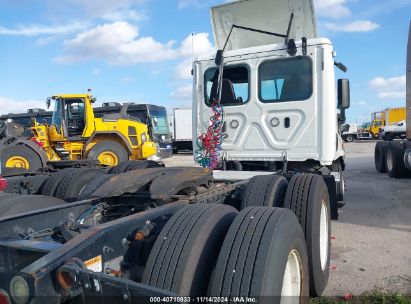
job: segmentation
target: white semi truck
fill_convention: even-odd
[[[406,139],[400,140],[393,140],[389,142],[383,141],[376,142],[374,157],[376,170],[381,173],[387,173],[390,177],[399,178],[403,177],[410,173],[411,167],[411,22],[410,25],[407,50],[406,77],[406,121],[402,122],[402,126],[398,126],[397,129],[405,126]],[[390,132],[390,129],[385,131]]]
[[[347,67],[335,61],[336,53],[329,39],[318,37],[312,1],[278,1],[274,4],[267,0],[259,1],[239,1],[212,8],[212,22],[216,47],[224,51],[197,58],[193,64],[194,86],[193,106],[194,116],[194,133],[198,135],[206,132],[210,125],[210,117],[215,117],[212,106],[213,100],[219,99],[224,111],[221,150],[216,152],[218,160],[218,167],[224,170],[260,171],[332,174],[336,179],[338,201],[343,201],[344,189],[344,180],[342,174],[344,167],[344,152],[338,126],[345,120],[345,111],[349,106],[349,81],[345,79],[338,79],[338,91],[335,79],[335,66],[345,71]],[[194,137],[194,151],[201,151],[201,141]],[[203,163],[201,154],[197,153],[196,158],[199,163]],[[216,57],[222,55],[223,63],[216,63]],[[219,70],[224,70],[219,84]],[[271,33],[263,31],[268,29],[278,33]],[[217,96],[217,86],[222,86]]]

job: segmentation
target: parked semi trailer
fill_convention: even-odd
[[[174,108],[173,113],[174,123],[173,152],[177,153],[182,150],[191,151],[193,150],[193,134],[192,119],[193,121],[192,112],[192,108]]]
[[[406,139],[400,140],[393,140],[389,142],[385,141],[380,141],[376,143],[374,156],[375,158],[375,166],[377,171],[383,173],[387,172],[390,177],[399,178],[409,174],[411,169],[411,22],[410,27],[408,40],[406,66],[406,106],[407,112],[405,126],[406,124]]]
[[[327,284],[330,264],[331,219],[338,219],[337,201],[343,201],[344,187],[342,172],[344,167],[342,141],[338,133],[337,105],[341,122],[349,105],[349,80],[338,80],[338,105],[335,104],[334,64],[345,70],[343,65],[334,61],[331,41],[317,37],[313,4],[311,0],[288,1],[246,0],[212,8],[213,28],[219,53],[194,60],[194,109],[193,123],[195,132],[196,160],[205,167],[148,168],[124,172],[123,166],[140,166],[141,162],[118,164],[86,184],[76,183],[77,199],[69,204],[54,200],[45,208],[18,209],[0,218],[0,299],[20,304],[42,301],[45,296],[50,304],[74,301],[91,302],[186,301],[226,302],[238,300],[307,303],[310,295],[321,295]],[[34,180],[45,174],[19,175],[7,178],[8,187],[14,191],[25,187],[37,193],[43,191],[58,197],[59,193],[74,193],[73,174],[69,168],[47,176],[35,185]],[[19,196],[4,200],[6,206],[28,206],[34,196]],[[231,28],[235,32],[232,40],[225,36]],[[238,171],[211,170],[215,168],[227,169],[231,166]],[[230,50],[223,50],[226,40]],[[267,36],[267,31],[278,31]]]

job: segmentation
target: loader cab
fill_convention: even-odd
[[[47,106],[50,106],[51,102],[54,101],[54,106],[51,124],[50,133],[53,142],[53,138],[57,140],[62,139],[80,139],[87,136],[88,130],[89,129],[88,122],[92,120],[94,117],[91,106],[91,100],[89,96],[54,96],[47,99]]]

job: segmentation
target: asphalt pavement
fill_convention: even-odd
[[[397,179],[391,179],[385,174],[378,173],[374,166],[374,150],[375,142],[353,142],[345,145],[346,151],[346,170],[344,174],[346,182],[346,204],[340,211],[340,220],[332,222],[332,248],[330,274],[330,279],[324,294],[330,296],[339,296],[347,294],[359,295],[364,292],[376,289],[399,292],[404,295],[411,295],[411,178]],[[192,153],[182,153],[165,160],[166,166],[190,166],[194,165]]]

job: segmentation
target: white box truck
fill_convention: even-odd
[[[173,153],[178,153],[178,151],[186,150],[193,151],[192,139],[193,141],[192,116],[192,108],[174,108],[174,126],[173,149]]]

